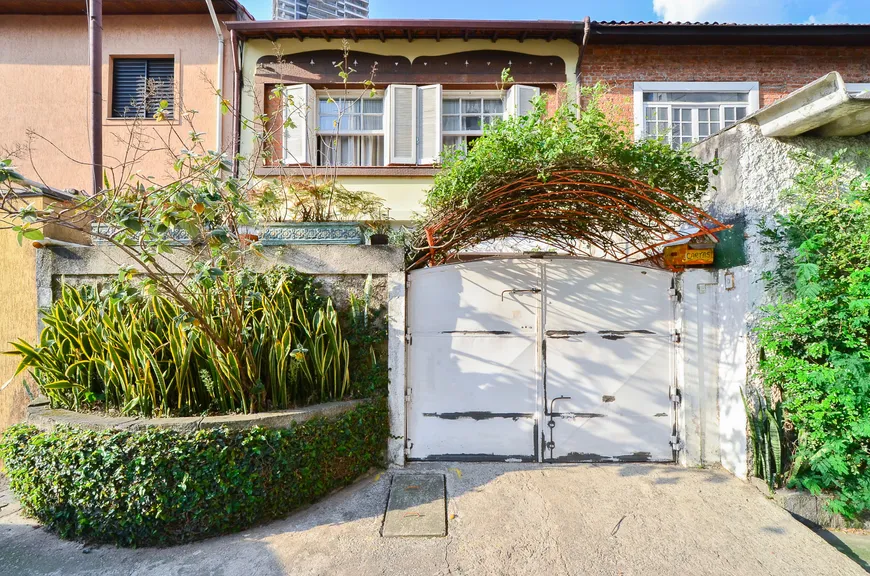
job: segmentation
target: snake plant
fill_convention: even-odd
[[[200,310],[206,310],[210,330],[232,344],[235,353],[226,353],[205,336],[200,321],[192,320],[173,300],[159,295],[146,295],[128,286],[100,290],[92,286],[62,286],[60,297],[43,316],[44,328],[36,346],[20,340],[9,353],[21,357],[18,374],[28,369],[41,390],[55,406],[76,410],[99,407],[126,415],[156,415],[243,412],[285,408],[344,397],[350,393],[349,347],[332,302],[300,292],[297,278],[280,274],[257,278],[235,291],[221,285],[191,293],[191,299]],[[238,322],[228,322],[228,314],[238,314]]]

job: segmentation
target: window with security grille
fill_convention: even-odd
[[[161,101],[165,100],[168,104],[165,114],[167,118],[174,118],[175,68],[174,58],[114,58],[112,69],[112,95],[111,118],[152,118],[159,109]]]
[[[748,114],[749,106],[749,92],[687,92],[643,92],[643,135],[647,137],[662,137],[674,147],[678,148],[685,144],[702,140],[719,131],[735,124]]]

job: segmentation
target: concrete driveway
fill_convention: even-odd
[[[663,465],[631,464],[620,465],[426,464],[372,476],[287,519],[230,536],[174,548],[128,550],[105,546],[93,549],[58,539],[15,512],[0,518],[0,573],[8,575],[251,575],[411,575],[472,574],[622,575],[827,574],[867,576],[860,567],[749,486],[722,471],[685,469]],[[445,473],[447,480],[448,537],[442,538],[382,538],[379,534],[390,484],[391,473]]]

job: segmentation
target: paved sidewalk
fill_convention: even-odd
[[[273,575],[442,575],[451,574],[644,575],[809,574],[866,575],[861,567],[746,484],[719,470],[688,470],[672,466],[639,464],[541,466],[516,464],[430,464],[412,466],[396,474],[436,471],[447,475],[448,536],[444,538],[381,538],[380,533],[390,481],[390,472],[370,477],[287,519],[230,536],[174,548],[128,550],[105,546],[92,549],[60,540],[16,513],[0,518],[0,573],[14,575]]]

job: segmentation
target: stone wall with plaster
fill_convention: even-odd
[[[773,301],[765,288],[764,275],[777,267],[776,257],[764,250],[761,231],[774,224],[774,217],[784,209],[780,194],[791,185],[794,177],[803,167],[796,153],[804,152],[827,158],[844,149],[844,158],[856,163],[857,170],[866,171],[870,166],[870,136],[831,138],[810,137],[766,138],[752,120],[737,125],[695,145],[693,154],[706,162],[717,158],[721,164],[721,172],[712,178],[705,206],[712,215],[725,222],[741,218],[745,221],[744,248],[748,264],[711,273],[715,285],[710,287],[717,298],[705,304],[715,308],[718,351],[717,370],[707,375],[708,390],[716,389],[718,409],[718,442],[719,458],[723,466],[739,477],[747,477],[747,441],[745,412],[740,394],[741,389],[759,385],[754,373],[758,358],[752,332],[766,305]],[[706,441],[713,442],[713,431],[708,429]],[[692,291],[690,285],[683,290]]]

